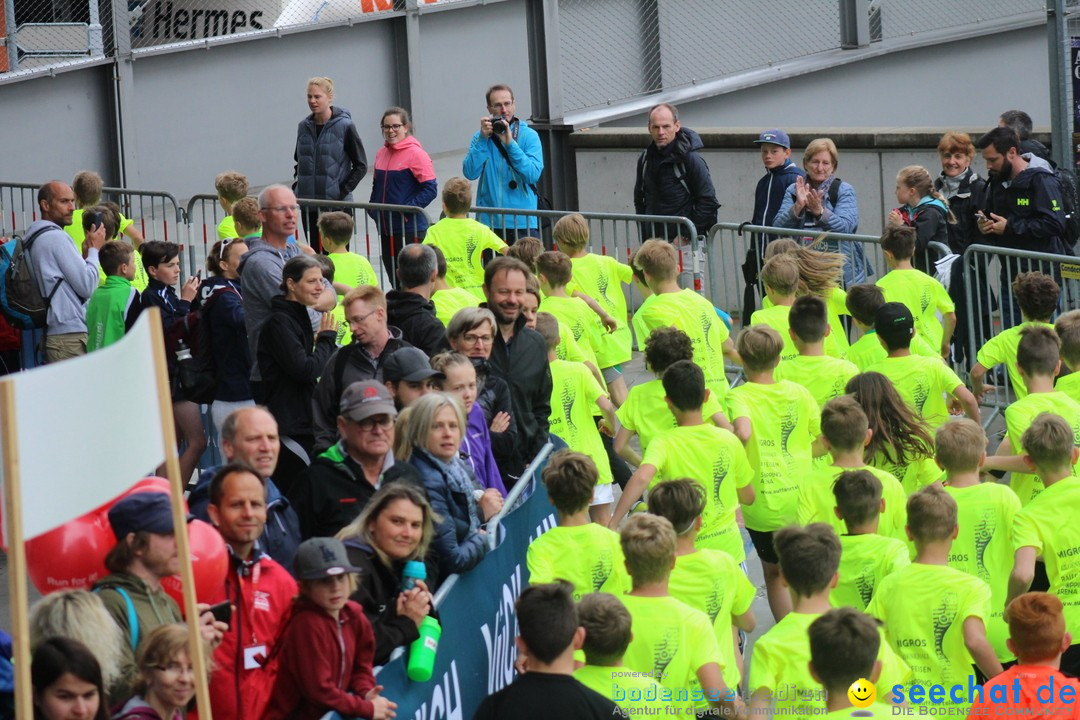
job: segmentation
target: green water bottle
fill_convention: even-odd
[[[410,645],[407,673],[409,679],[415,682],[427,682],[432,676],[439,640],[442,632],[440,623],[434,617],[426,616],[419,627],[420,636]]]

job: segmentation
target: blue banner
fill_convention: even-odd
[[[382,695],[398,704],[397,718],[420,720],[469,720],[483,698],[510,684],[514,680],[515,640],[517,633],[515,601],[529,580],[525,553],[530,542],[556,524],[555,511],[538,480],[532,494],[502,520],[503,541],[473,569],[459,576],[439,607],[443,627],[432,678],[426,683],[411,683],[406,674],[407,654],[389,662],[377,675],[377,682],[385,687]]]

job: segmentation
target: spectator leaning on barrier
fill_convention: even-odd
[[[483,525],[502,509],[503,499],[496,489],[480,489],[467,464],[460,458],[459,454],[466,423],[463,411],[457,399],[442,393],[432,393],[420,399],[411,407],[403,429],[405,436],[399,439],[399,446],[408,450],[408,457],[398,459],[408,461],[419,473],[434,511],[441,519],[437,524],[433,546],[442,574],[465,572],[479,563],[488,550],[488,543]]]
[[[1060,183],[1046,163],[1031,155],[1020,153],[1020,139],[1011,128],[999,127],[984,134],[976,144],[981,151],[989,172],[985,202],[977,219],[979,231],[989,243],[1005,248],[1048,253],[1073,254],[1066,236],[1065,212]],[[1002,258],[1000,274],[1003,319],[1008,327],[1021,321],[1019,309],[1012,300],[1009,290],[1012,278],[1021,272],[1044,269],[1042,264],[1013,258]]]
[[[296,243],[289,243],[288,238],[295,234],[299,207],[292,191],[283,185],[270,185],[259,194],[259,219],[262,224],[262,238],[248,238],[249,251],[241,258],[239,272],[244,290],[245,321],[251,358],[257,357],[259,333],[270,314],[272,297],[281,294],[282,270],[287,260],[304,252],[304,247]],[[264,402],[265,396],[258,385],[261,378],[258,364],[253,361],[251,378],[254,397],[257,402]],[[314,311],[331,312],[336,304],[335,292],[323,293]],[[319,320],[313,310],[308,312],[314,327]]]
[[[397,259],[398,288],[386,292],[387,319],[390,324],[400,329],[404,340],[430,356],[448,349],[445,328],[436,316],[431,298],[437,273],[437,260],[432,247],[420,244],[410,244],[403,249]]]
[[[38,288],[44,298],[52,297],[48,311],[44,355],[45,362],[49,363],[86,354],[87,340],[86,305],[99,283],[98,251],[105,242],[105,228],[103,224],[87,235],[84,242],[85,260],[62,228],[72,223],[75,201],[72,189],[63,182],[54,180],[43,185],[38,192],[37,200],[41,218],[28,227],[24,236],[28,240],[33,240],[29,257]]]
[[[700,153],[704,145],[699,135],[691,129],[682,127],[678,120],[678,111],[673,105],[662,103],[650,109],[648,127],[652,141],[638,159],[634,193],[635,210],[637,214],[684,216],[692,221],[699,235],[705,235],[717,220],[717,212],[720,207],[706,162]],[[644,224],[642,228],[643,238],[661,237],[670,241],[686,233],[680,225],[666,225]]]
[[[385,474],[396,465],[392,449],[394,438],[394,422],[398,414],[388,389],[376,380],[366,380],[351,384],[342,395],[336,424],[340,440],[315,458],[299,479],[293,490],[292,499],[300,520],[301,533],[304,538],[334,535],[358,516],[379,486]]]
[[[538,134],[523,121],[515,116],[516,104],[512,90],[508,85],[501,84],[490,87],[485,96],[489,115],[481,118],[480,129],[473,137],[463,162],[463,175],[471,181],[479,180],[476,201],[478,206],[527,210],[536,210],[538,206],[536,187],[544,168],[543,154]],[[476,218],[487,226],[511,245],[516,238],[538,228],[538,217],[526,215],[493,215],[484,213]]]
[[[419,626],[429,614],[434,615],[431,591],[437,585],[436,569],[433,563],[427,563],[425,580],[416,579],[414,588],[402,591],[403,571],[407,562],[424,560],[434,535],[433,512],[422,488],[412,482],[387,482],[372,498],[359,517],[341,530],[337,537],[344,542],[350,563],[359,568],[358,586],[351,598],[362,605],[375,634],[375,664],[384,665],[394,649],[408,645],[419,637]]]
[[[213,524],[225,541],[229,554],[229,565],[223,586],[210,599],[215,602],[228,601],[233,607],[229,627],[214,655],[214,668],[210,682],[211,704],[214,716],[220,720],[260,719],[269,700],[276,666],[263,667],[260,661],[270,655],[282,621],[297,590],[297,585],[287,570],[265,553],[259,542],[267,521],[267,479],[251,467],[240,463],[230,463],[218,469],[210,483],[208,512]]]
[[[353,336],[353,342],[349,345],[339,348],[330,358],[316,388],[313,400],[313,420],[315,436],[315,452],[318,453],[328,448],[337,441],[337,420],[342,393],[350,384],[363,380],[382,380],[384,362],[396,349],[412,346],[401,338],[401,330],[387,325],[387,311],[385,294],[376,286],[364,285],[353,289],[346,294],[343,301],[345,316]]]
[[[265,482],[267,492],[266,503],[267,518],[260,539],[260,548],[283,567],[290,568],[296,549],[300,542],[299,522],[296,513],[271,478],[277,465],[280,448],[277,422],[265,407],[259,406],[239,409],[229,414],[221,425],[221,450],[227,462],[243,464],[254,469]],[[203,472],[197,485],[189,497],[189,507],[195,516],[205,521],[211,520],[208,510],[210,483],[219,467],[212,467]]]
[[[501,378],[511,387],[512,419],[516,426],[518,440],[515,459],[509,467],[500,465],[503,475],[518,476],[548,440],[552,381],[546,343],[539,333],[526,327],[526,319],[521,310],[530,271],[523,263],[512,258],[500,257],[490,262],[485,269],[484,291],[487,298],[486,308],[492,312],[496,321],[493,343],[488,362],[492,374]]]

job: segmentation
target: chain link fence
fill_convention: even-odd
[[[113,53],[115,36],[112,19],[112,8],[109,0],[0,0],[0,73],[62,65],[104,58]]]
[[[559,0],[560,51],[565,109],[570,112],[598,108],[650,94],[698,84],[841,48],[839,0],[777,0],[769,5],[738,0]],[[870,0],[865,3],[870,16],[871,36],[874,40],[900,38],[931,31],[974,25],[1044,10],[1043,0]]]

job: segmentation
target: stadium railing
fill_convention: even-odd
[[[423,209],[411,206],[371,203],[299,199],[298,204],[303,208],[318,208],[325,211],[338,210],[350,213],[354,218],[354,231],[349,250],[367,256],[380,279],[380,285],[384,290],[390,287],[382,262],[382,252],[378,227],[373,215],[384,214],[392,227],[400,227],[405,217],[427,217]],[[225,215],[216,195],[201,194],[192,196],[185,209],[190,252],[189,261],[191,273],[202,266],[209,251],[217,239],[216,227]],[[306,241],[303,225],[298,217],[296,239]],[[396,269],[396,263],[390,265]]]
[[[1080,259],[1074,256],[1036,252],[972,244],[965,251],[962,257],[964,282],[967,306],[970,310],[967,315],[969,365],[974,365],[978,350],[986,341],[1002,330],[1020,324],[1022,320],[1019,308],[1012,296],[1012,282],[1020,272],[1039,271],[1054,278],[1062,289],[1058,305],[1059,313],[1080,308]],[[1003,364],[987,373],[985,383],[994,386],[981,401],[982,406],[991,408],[991,413],[983,413],[983,423],[986,427],[1016,398],[1011,379]]]
[[[449,576],[440,586],[433,600],[443,625],[432,678],[425,682],[413,682],[406,676],[407,651],[397,651],[388,663],[377,671],[377,682],[384,687],[382,695],[398,704],[397,717],[444,717],[471,718],[484,697],[513,682],[514,673],[516,622],[515,602],[519,594],[530,583],[525,553],[529,543],[556,524],[555,511],[543,490],[540,474],[553,448],[550,442],[535,456],[507,497],[502,511],[488,523],[491,549],[479,564],[464,574]],[[322,720],[344,720],[338,713],[328,713]]]

